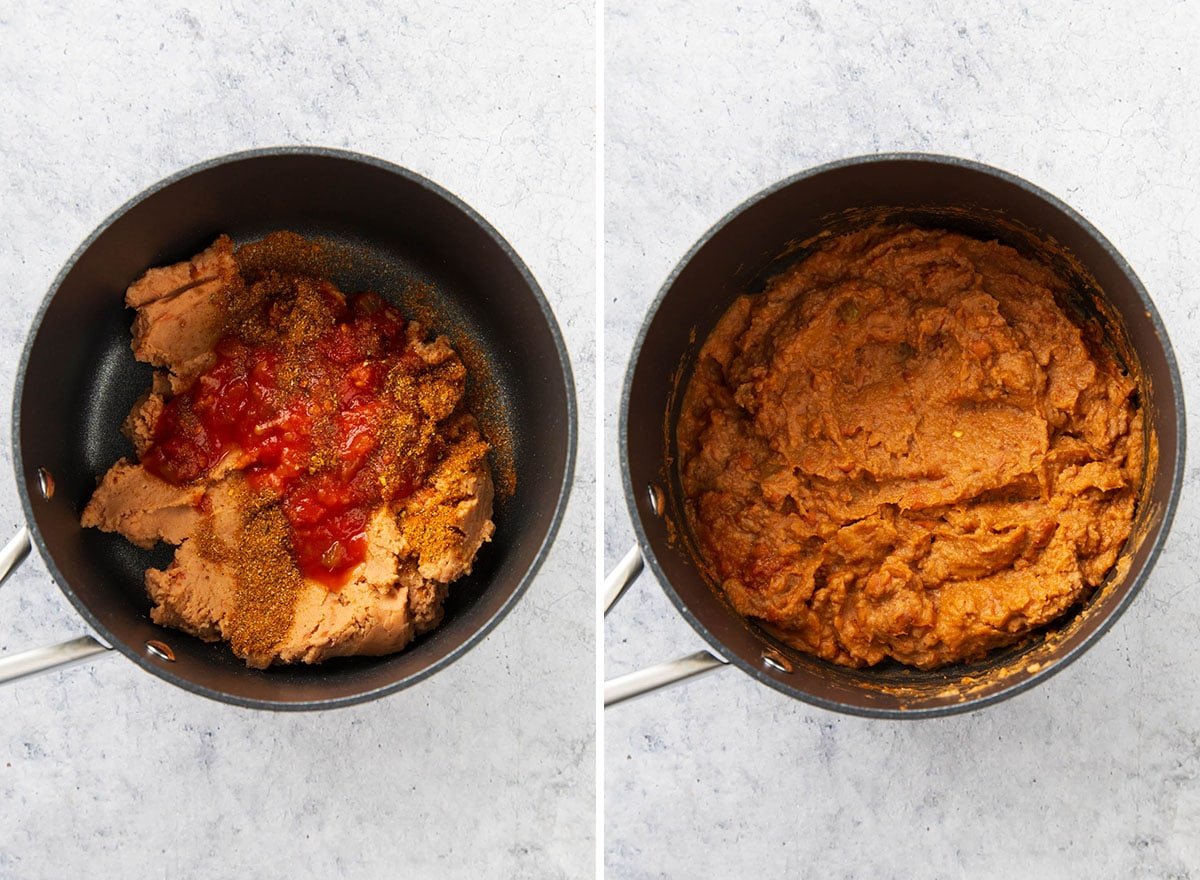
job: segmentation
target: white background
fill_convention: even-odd
[[[1099,227],[1134,266],[1162,312],[1188,386],[1200,381],[1200,319],[1195,256],[1200,245],[1200,24],[1196,7],[1179,3],[963,2],[744,4],[613,0],[606,15],[605,558],[610,567],[633,542],[615,458],[619,392],[632,340],[656,291],[678,259],[706,229],[752,193],[796,171],[836,158],[895,149],[941,152],[977,159],[1016,173],[1066,200]],[[849,718],[807,707],[730,670],[609,710],[606,715],[606,859],[611,877],[1200,877],[1200,661],[1196,471],[1190,467],[1172,534],[1148,585],[1121,621],[1085,657],[1046,684],[1002,704],[968,716],[904,723]],[[605,625],[608,676],[699,648],[702,642],[645,575]]]
[[[461,4],[383,4],[306,2],[70,4],[0,0],[0,342],[0,437],[9,437],[9,406],[16,361],[36,306],[65,259],[108,213],[156,180],[194,162],[248,147],[306,143],[360,150],[409,167],[447,187],[480,211],[520,252],[551,300],[571,351],[579,392],[581,436],[578,478],[556,547],[521,604],[480,646],[446,670],[408,691],[348,710],[301,715],[252,712],[217,704],[175,689],[117,657],[0,689],[0,877],[580,877],[591,873],[594,841],[593,651],[594,197],[594,7],[590,2]],[[0,589],[0,654],[80,634],[81,624],[35,557]],[[0,446],[0,533],[16,528],[21,520],[7,439]]]

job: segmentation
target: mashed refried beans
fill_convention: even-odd
[[[118,533],[142,548],[164,541],[178,546],[170,566],[144,575],[154,621],[209,641],[224,640],[251,667],[395,652],[440,621],[448,584],[470,571],[476,552],[492,535],[493,484],[486,457],[489,448],[464,400],[466,368],[445,337],[428,338],[424,330],[373,293],[346,295],[318,272],[302,271],[318,262],[320,246],[285,232],[237,249],[225,235],[190,261],[148,271],[126,291],[126,304],[136,310],[132,345],[135,358],[156,367],[152,385],[132,409],[124,425],[138,460],[121,459],[106,472],[81,517],[82,525]]]
[[[684,398],[677,434],[687,519],[705,560],[736,609],[790,645],[838,664],[865,667],[889,658],[924,669],[978,658],[1058,619],[1103,581],[1130,533],[1143,473],[1143,431],[1133,380],[1099,341],[1098,332],[1071,320],[1060,304],[1066,287],[1051,271],[1003,245],[948,232],[899,227],[877,227],[834,238],[771,282],[763,293],[737,299],[705,341]]]

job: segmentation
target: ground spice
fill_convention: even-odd
[[[466,499],[462,496],[454,497],[453,487],[464,485],[479,459],[488,451],[488,444],[479,435],[472,420],[464,419],[452,427],[453,432],[445,455],[427,480],[428,488],[414,494],[399,522],[401,533],[420,558],[439,558],[452,551],[462,540],[454,504]],[[426,499],[440,492],[439,504],[425,504]]]
[[[259,240],[238,246],[235,257],[242,276],[252,282],[269,273],[280,273],[293,276],[299,275],[322,279],[332,278],[346,261],[343,256],[336,253],[336,248],[327,247],[320,241],[307,238],[291,231],[284,230],[271,233]]]
[[[286,637],[295,616],[295,607],[303,582],[292,553],[287,519],[268,493],[253,493],[241,478],[230,477],[229,491],[234,500],[236,526],[225,541],[219,534],[213,514],[203,517],[194,539],[202,557],[231,571],[238,584],[235,608],[222,633],[238,656],[266,656]]]
[[[477,418],[481,432],[489,445],[489,457],[497,494],[503,498],[512,497],[516,493],[517,479],[513,435],[502,387],[492,367],[492,363],[481,344],[465,332],[454,335],[454,347],[471,379],[466,388],[467,406]],[[429,326],[440,325],[441,310],[438,305],[438,291],[433,285],[413,279],[405,288],[402,299],[405,310],[417,320]]]

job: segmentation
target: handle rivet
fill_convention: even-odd
[[[663,492],[660,487],[653,483],[651,483],[646,486],[647,491],[647,495],[651,509],[655,515],[661,517],[665,510],[665,497]]]
[[[159,640],[148,640],[145,644],[147,652],[156,657],[168,662],[174,662],[176,658],[174,653],[170,646]]]
[[[55,490],[55,483],[52,475],[46,468],[38,468],[37,473],[37,479],[39,491],[43,499],[49,500],[53,497]]]
[[[763,650],[761,657],[763,664],[766,666],[785,673],[792,673],[794,670],[792,663],[788,658],[775,648],[768,648]]]

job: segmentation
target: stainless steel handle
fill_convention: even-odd
[[[24,561],[31,549],[30,535],[26,527],[22,526],[0,551],[0,584]]]
[[[604,706],[608,707],[724,667],[729,662],[705,650],[675,660],[652,666],[606,681],[604,688]]]
[[[83,636],[63,643],[24,651],[0,658],[0,684],[6,683],[79,663],[93,656],[111,650],[92,636]],[[0,551],[0,584],[4,581],[30,553],[30,536],[27,528],[21,527],[17,533]]]
[[[707,651],[700,651],[687,656],[623,675],[605,682],[604,693],[604,703],[606,707],[652,692],[726,666],[729,662]],[[636,543],[606,578],[604,588],[605,601],[604,612],[605,616],[626,592],[644,568],[644,557]]]
[[[91,636],[83,636],[72,640],[49,646],[28,650],[0,659],[0,684],[16,681],[28,677],[76,664],[88,659],[95,655],[108,652],[109,648]]]
[[[604,588],[605,603],[604,608],[605,617],[644,569],[644,559],[639,547],[635,544],[605,579]]]

